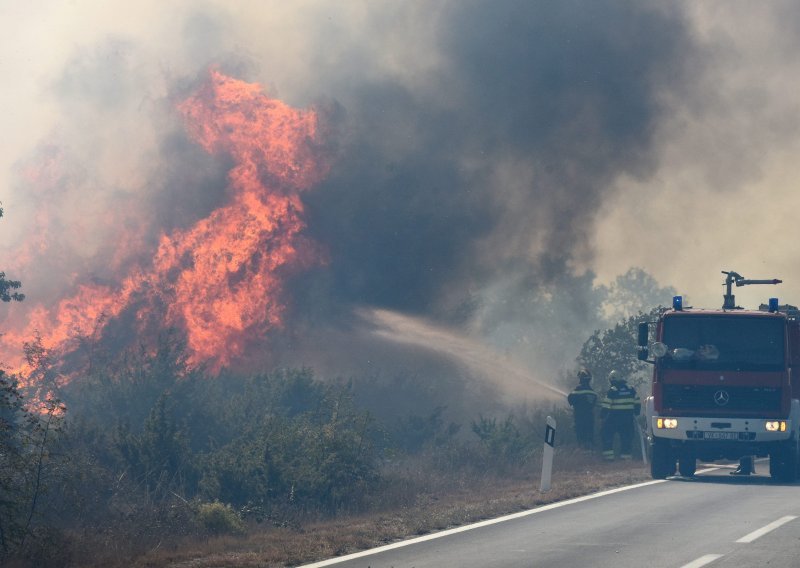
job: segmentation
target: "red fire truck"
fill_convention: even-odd
[[[681,476],[694,476],[697,461],[733,460],[755,456],[770,458],[769,472],[775,480],[789,482],[797,480],[799,464],[800,413],[800,312],[793,306],[782,306],[775,297],[757,310],[746,310],[736,306],[731,285],[778,284],[781,280],[749,280],[734,272],[724,272],[726,292],[722,309],[708,310],[685,307],[681,296],[673,297],[673,309],[663,312],[656,322],[640,324],[638,332],[639,358],[653,364],[652,395],[646,401],[647,430],[651,451],[651,472],[653,478],[662,479],[675,474],[676,466]],[[654,338],[650,333],[651,325],[655,326]]]

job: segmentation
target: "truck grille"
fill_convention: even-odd
[[[727,411],[775,411],[780,410],[781,402],[781,392],[779,388],[765,387],[731,387],[680,385],[663,385],[662,389],[663,399],[662,405],[664,409],[681,410],[700,410],[723,414]]]

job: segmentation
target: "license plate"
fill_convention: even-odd
[[[704,432],[703,438],[707,440],[738,440],[739,436],[738,432]]]

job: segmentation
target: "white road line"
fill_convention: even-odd
[[[723,556],[722,554],[709,554],[701,557],[689,563],[682,566],[681,568],[699,568],[708,564],[715,561]]]
[[[797,518],[796,516],[785,516],[763,527],[752,532],[736,541],[738,543],[749,543],[769,532]]]
[[[559,502],[493,519],[488,520],[411,539],[348,555],[334,558],[312,564],[304,565],[298,568],[320,568],[379,553],[468,531],[536,514],[558,508],[605,496],[629,490],[665,482],[665,480],[654,480],[633,485],[616,488]]]

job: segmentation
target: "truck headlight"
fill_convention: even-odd
[[[678,420],[674,418],[662,418],[660,417],[656,419],[656,427],[659,429],[674,429],[678,427]]]
[[[765,430],[772,432],[785,432],[787,429],[787,422],[782,420],[778,421],[765,421]]]

